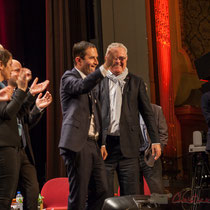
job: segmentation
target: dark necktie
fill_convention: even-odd
[[[17,118],[18,126],[19,136],[20,134],[22,141],[22,145],[24,149],[26,146],[26,139],[24,130],[23,126],[23,122],[22,124],[21,119]]]
[[[21,120],[18,116],[17,118],[17,122],[19,135],[20,137],[21,135],[22,145],[24,149],[26,146],[26,139],[24,130],[22,121]],[[14,96],[16,91],[17,90],[14,90],[13,95]]]
[[[95,133],[99,132],[100,125],[99,120],[98,113],[96,105],[96,100],[94,96],[94,93],[92,91],[88,94],[90,101],[90,113],[93,114],[94,118],[95,129]]]

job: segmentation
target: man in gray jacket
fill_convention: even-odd
[[[162,166],[161,159],[154,160],[154,158],[151,153],[151,141],[148,135],[147,134],[147,130],[143,120],[142,121],[142,117],[140,120],[140,124],[142,132],[142,134],[144,138],[144,142],[141,146],[139,150],[140,150],[140,168],[141,188],[141,192],[143,195],[143,175],[148,185],[151,193],[156,193],[163,194],[164,190],[162,178]],[[154,112],[154,116],[156,123],[160,140],[162,153],[164,148],[167,144],[168,138],[168,133],[167,124],[161,107],[155,104],[151,104],[153,112]]]

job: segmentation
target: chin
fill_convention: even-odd
[[[120,66],[113,68],[113,71],[118,72],[122,72],[123,71],[122,67],[118,67]]]
[[[112,72],[114,73],[112,74],[119,75],[124,71],[120,70],[113,70]]]

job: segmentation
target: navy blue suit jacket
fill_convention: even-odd
[[[74,68],[71,70],[67,70],[64,74],[61,79],[60,92],[61,105],[63,117],[60,140],[59,144],[59,148],[61,148],[77,152],[81,150],[87,140],[90,123],[90,112],[88,94],[96,85],[98,83],[104,78],[99,69],[96,69],[96,71],[90,74],[83,80],[81,76],[77,70]]]

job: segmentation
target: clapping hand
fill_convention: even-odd
[[[25,91],[26,91],[26,90],[28,86],[28,81],[26,77],[26,73],[27,74],[25,70],[23,68],[22,70],[21,68],[20,73],[16,82],[17,83],[17,87],[22,90]]]
[[[38,78],[36,77],[32,84],[30,88],[30,93],[34,96],[39,93],[43,92],[47,87],[49,83],[49,80],[45,80],[44,82],[37,84],[38,80]]]
[[[26,72],[26,78],[28,82],[32,79],[32,73],[30,69],[23,67],[25,68],[21,68]]]
[[[6,87],[0,90],[0,101],[9,101],[10,100],[13,93],[13,87],[9,86]]]
[[[42,93],[39,94],[36,100],[36,105],[39,109],[43,109],[50,105],[52,101],[52,95],[47,91],[43,97],[42,98]]]

